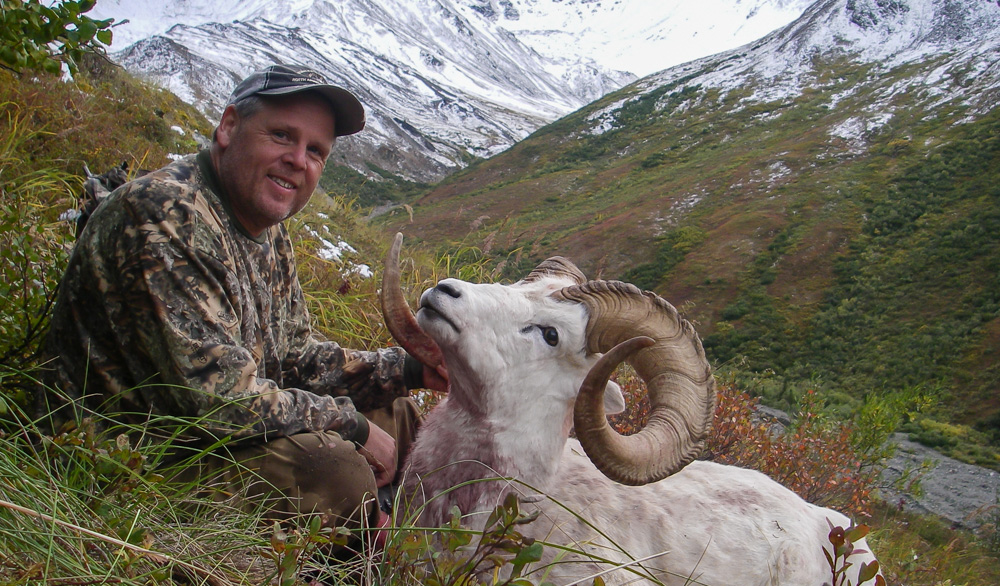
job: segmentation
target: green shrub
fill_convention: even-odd
[[[54,219],[53,203],[63,201],[82,184],[80,180],[56,168],[32,170],[23,157],[24,145],[44,138],[47,133],[31,129],[27,116],[0,105],[0,131],[0,367],[6,367],[9,373],[23,372],[33,364],[39,344],[46,329],[48,316],[65,262],[70,234],[67,226]],[[9,374],[1,380],[0,393],[22,399],[26,384],[22,377]]]
[[[666,275],[683,260],[688,253],[694,249],[706,239],[707,235],[705,231],[695,226],[684,226],[671,231],[659,239],[655,261],[640,264],[623,273],[622,280],[632,283],[641,288],[651,290],[664,280]]]
[[[96,0],[65,0],[57,2],[42,2],[38,0],[5,0],[0,7],[0,65],[18,72],[37,69],[53,74],[58,74],[64,64],[72,74],[77,71],[81,59],[85,53],[101,50],[112,43],[112,19],[96,20],[83,15],[94,7]]]

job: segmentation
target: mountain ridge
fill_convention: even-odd
[[[916,100],[929,110],[947,103],[970,107],[969,119],[990,110],[1000,87],[1000,61],[994,55],[1000,41],[992,25],[1000,18],[1000,5],[981,0],[979,13],[981,35],[966,35],[964,43],[937,46],[934,40],[906,46],[919,51],[886,49],[885,36],[856,34],[851,19],[863,8],[860,3],[877,7],[880,0],[824,0],[816,3],[798,20],[746,46],[696,60],[649,76],[593,103],[554,124],[541,129],[533,136],[555,134],[582,118],[584,122],[560,141],[560,146],[585,139],[599,140],[646,114],[673,109],[681,115],[699,93],[721,103],[733,96],[726,111],[730,116],[749,108],[761,111],[753,114],[755,124],[782,115],[797,100],[824,92],[814,100],[826,102],[820,105],[836,114],[837,107],[864,87],[874,88],[870,97],[878,98],[829,128],[834,143],[828,147],[846,157],[862,154],[866,136],[876,133],[892,119],[892,99],[917,90]],[[499,160],[481,162],[477,166],[495,169],[493,181],[500,183],[525,171],[522,161],[510,166]],[[459,174],[446,180],[424,197],[423,204],[444,199],[472,174]],[[855,68],[855,79],[834,77],[822,67],[798,67],[816,60],[848,63]],[[941,11],[927,11],[928,7],[953,5],[949,0],[911,0],[910,5],[925,9],[923,21],[911,24],[908,32],[935,18]],[[923,67],[926,71],[913,75],[902,75],[896,84],[881,80],[886,70],[909,67]],[[638,146],[623,142],[621,154],[623,159]],[[840,43],[823,44],[815,37],[840,38]],[[842,45],[852,39],[855,51],[849,51]],[[476,190],[488,185],[488,181],[476,181]],[[968,22],[961,13],[956,15],[955,22]],[[902,9],[896,15],[918,12]],[[825,45],[834,48],[826,53],[821,50]]]
[[[534,45],[521,41],[530,34],[523,30],[512,32],[513,23],[525,23],[533,14],[546,27],[549,14],[571,15],[562,25],[598,28],[602,21],[630,23],[657,19],[625,18],[619,2],[586,0],[383,0],[379,2],[304,0],[280,2],[181,2],[169,4],[132,0],[128,2],[108,1],[97,5],[95,16],[131,19],[116,34],[132,44],[111,56],[133,73],[160,83],[216,120],[231,86],[252,70],[277,61],[302,63],[315,67],[360,96],[369,113],[369,127],[363,134],[342,139],[333,162],[356,170],[379,182],[381,169],[411,181],[436,181],[476,158],[493,156],[538,128],[635,79],[635,75],[603,65],[571,43],[538,43],[553,31],[533,30]],[[715,38],[727,39],[751,23],[767,30],[791,20],[806,0],[754,0],[736,6],[740,11]],[[661,14],[684,3],[647,0],[629,3],[651,14]]]

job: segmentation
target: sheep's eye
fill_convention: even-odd
[[[559,339],[558,332],[554,327],[539,326],[542,333],[543,338],[548,345],[553,346],[557,346]]]

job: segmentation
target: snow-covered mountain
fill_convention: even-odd
[[[699,59],[650,75],[635,83],[635,94],[589,114],[590,132],[599,134],[620,126],[620,113],[631,103],[648,94],[682,82],[686,86],[720,90],[722,97],[732,91],[749,92],[739,106],[795,99],[807,89],[824,92],[837,86],[826,107],[833,110],[849,96],[865,91],[868,103],[830,133],[863,148],[864,136],[891,122],[899,100],[904,109],[918,106],[929,111],[946,103],[966,107],[969,120],[1000,105],[1000,0],[819,0],[794,22],[748,45]],[[825,79],[827,68],[821,64],[839,59],[865,64],[870,68],[866,78],[857,80]],[[887,75],[909,64],[913,71],[907,75]]]
[[[386,214],[385,223],[441,248],[464,242],[496,241],[498,250],[537,250],[568,256],[588,270],[625,271],[627,267],[658,259],[664,236],[693,217],[714,216],[721,233],[705,242],[731,242],[732,249],[766,249],[769,230],[753,231],[734,241],[728,219],[755,230],[773,218],[750,220],[760,208],[783,202],[773,214],[806,217],[801,203],[790,203],[788,193],[819,194],[836,181],[829,174],[855,167],[874,184],[897,163],[871,162],[879,153],[908,148],[911,142],[928,149],[948,143],[948,134],[997,110],[1000,99],[1000,3],[996,0],[820,0],[792,23],[752,43],[651,74],[576,111],[488,161],[455,175],[412,202],[409,208]]]
[[[818,59],[829,61],[844,59],[872,66],[869,76],[836,96],[829,107],[833,108],[852,91],[878,83],[879,77],[906,64],[913,64],[919,75],[901,76],[899,83],[886,86],[878,102],[872,102],[866,110],[885,120],[891,118],[891,99],[910,88],[920,89],[918,100],[933,108],[934,101],[967,100],[975,113],[996,107],[1000,80],[1000,0],[819,0],[794,22],[746,46],[693,61],[642,79],[640,86],[653,89],[687,77],[686,83],[717,88],[725,91],[752,88],[754,93],[745,99],[746,103],[770,101],[799,96],[804,88],[839,83],[845,80],[817,80],[825,69],[814,62]]]
[[[331,79],[357,93],[367,107],[369,120],[367,131],[340,141],[334,160],[365,172],[371,164],[414,180],[436,180],[464,165],[470,155],[484,157],[496,154],[543,125],[569,113],[636,78],[688,60],[741,45],[792,21],[809,6],[808,0],[605,0],[180,0],[170,2],[143,0],[102,0],[91,15],[129,21],[115,29],[114,60],[168,88],[216,119],[233,85],[252,70],[276,62],[304,63],[325,72]]]

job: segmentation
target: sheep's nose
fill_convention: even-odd
[[[446,281],[440,281],[435,288],[435,289],[451,297],[456,299],[461,297],[461,292],[453,284]]]

